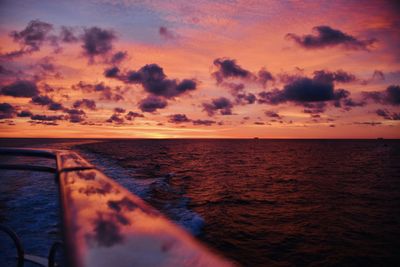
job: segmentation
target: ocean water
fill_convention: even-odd
[[[67,148],[77,150],[107,174],[157,208],[216,251],[244,266],[400,266],[400,142],[395,140],[226,140],[111,140],[88,143],[72,142],[65,140],[36,143],[32,141],[18,144],[38,147]],[[47,197],[48,205],[54,205],[54,188],[46,187],[43,183],[55,182],[50,179],[42,179],[40,183],[26,183],[15,178],[0,190],[0,223],[12,224],[22,231],[24,222],[16,218],[20,215],[23,200],[18,192],[25,190],[31,198],[35,199],[35,185],[47,191],[37,193]],[[52,240],[57,224],[52,213],[55,207],[41,206],[41,227],[51,227],[46,233],[47,243]],[[3,172],[2,179],[10,179]],[[31,213],[29,218],[35,220]]]

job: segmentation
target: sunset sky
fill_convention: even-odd
[[[206,1],[163,1],[111,0],[64,1],[58,0],[0,0],[0,137],[58,137],[161,138],[336,138],[400,138],[400,20],[400,5],[392,1]]]

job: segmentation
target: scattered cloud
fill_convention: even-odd
[[[362,40],[341,31],[337,29],[332,28],[329,26],[317,26],[313,28],[314,34],[309,34],[301,36],[297,35],[293,33],[287,33],[286,37],[306,49],[319,49],[328,47],[341,46],[346,49],[353,50],[367,50],[378,40],[374,39],[368,39]]]
[[[382,117],[387,120],[400,120],[400,113],[392,113],[385,109],[378,109],[377,111],[376,109],[376,114],[381,117]]]
[[[79,108],[84,107],[90,110],[96,110],[96,102],[93,100],[87,99],[83,98],[85,99],[77,100],[73,103],[73,107],[75,108]]]
[[[30,81],[24,80],[18,80],[8,85],[2,87],[0,91],[0,94],[3,95],[15,97],[33,97],[38,95],[39,91],[35,83]]]
[[[141,100],[138,104],[139,104],[139,109],[143,112],[147,112],[152,113],[156,111],[158,109],[162,109],[166,108],[168,104],[166,100],[160,97],[159,97],[151,95],[146,98]]]
[[[177,124],[190,122],[191,120],[184,114],[174,114],[169,116],[169,122]]]
[[[16,111],[14,107],[11,104],[7,103],[0,103],[0,119],[9,119],[15,117]]]
[[[20,49],[2,54],[0,58],[11,59],[21,56],[25,54],[29,54],[40,50],[41,47],[44,42],[51,41],[54,45],[56,41],[55,37],[49,35],[53,28],[53,25],[39,20],[33,20],[29,22],[26,28],[21,31],[11,31],[10,36],[14,41],[20,45]]]
[[[212,76],[216,79],[217,83],[222,83],[225,79],[232,78],[249,79],[253,77],[253,74],[249,71],[243,68],[237,64],[236,60],[227,58],[216,58],[213,63],[218,69],[218,70],[212,73]]]
[[[400,105],[400,86],[398,85],[391,85],[387,87],[385,91],[381,91],[363,92],[363,95],[366,100],[370,99],[377,103],[392,105],[396,106]]]
[[[124,123],[124,119],[118,114],[113,114],[110,118],[106,120],[106,122],[111,123],[122,124]]]
[[[125,119],[131,121],[135,119],[135,118],[144,117],[144,115],[143,114],[131,111],[130,111],[125,115]]]
[[[92,27],[90,28],[86,28],[82,37],[83,44],[82,47],[84,51],[84,55],[86,55],[89,59],[89,63],[93,63],[96,56],[104,56],[108,54],[113,48],[113,42],[116,38],[116,36],[112,30],[108,30],[97,27]]]
[[[216,123],[216,121],[212,120],[206,120],[198,119],[196,120],[192,120],[193,125],[199,125],[210,126]]]
[[[159,35],[166,39],[175,39],[176,37],[174,33],[167,28],[163,26],[162,26],[160,27],[159,28]]]
[[[178,81],[174,79],[168,79],[164,72],[162,68],[156,64],[147,64],[137,71],[130,71],[123,77],[119,78],[123,80],[128,83],[141,84],[147,93],[156,96],[161,96],[167,98],[172,98],[194,90],[197,88],[197,82],[193,79],[185,79],[181,81]]]
[[[316,102],[337,100],[348,97],[349,93],[347,90],[341,89],[334,90],[334,84],[330,81],[322,80],[315,76],[313,79],[305,77],[298,77],[284,86],[282,90],[278,89],[274,89],[271,91],[264,91],[259,94],[258,102],[260,103],[276,105],[290,101],[291,102],[299,103]]]
[[[232,102],[228,99],[224,97],[219,97],[221,98],[212,99],[211,103],[203,103],[203,111],[207,112],[208,116],[214,116],[217,111],[222,115],[232,115],[232,110],[233,106]]]

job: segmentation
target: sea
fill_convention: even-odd
[[[62,149],[71,149],[79,153],[109,176],[159,210],[202,242],[212,250],[234,261],[240,266],[400,266],[400,140],[284,140],[262,139],[112,139],[0,139],[0,146],[11,146]],[[34,254],[46,256],[51,243],[60,238],[59,208],[57,185],[50,174],[2,170],[0,174],[0,224],[9,226],[20,236],[26,250]],[[0,262],[7,250],[0,247]],[[14,159],[28,164],[30,159]],[[10,159],[0,158],[5,162]]]

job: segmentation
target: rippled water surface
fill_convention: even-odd
[[[387,140],[382,141],[374,140],[255,140],[117,140],[78,145],[65,143],[61,148],[73,147],[123,185],[162,211],[217,251],[245,266],[400,266],[400,142]],[[6,201],[0,218],[10,215]],[[59,147],[56,142],[47,146]]]

